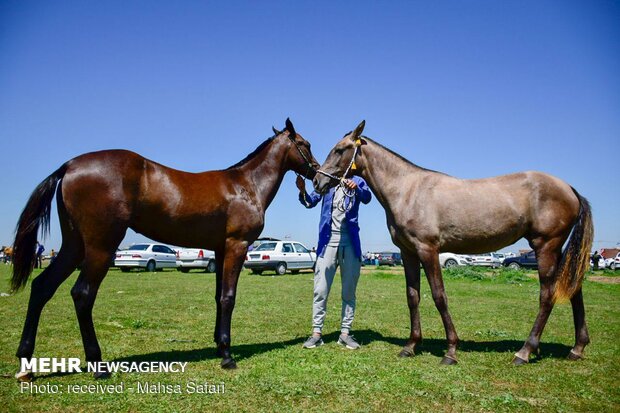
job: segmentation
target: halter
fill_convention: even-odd
[[[342,212],[346,212],[350,211],[353,206],[354,202],[355,194],[355,190],[349,190],[346,186],[344,182],[345,178],[348,174],[350,170],[356,170],[355,158],[361,145],[361,140],[357,139],[355,142],[354,152],[350,161],[342,177],[338,177],[327,172],[320,170],[316,170],[316,173],[321,174],[335,180],[339,181],[339,185],[343,192],[344,196],[337,206],[338,210]]]
[[[305,175],[300,175],[299,173],[295,172],[296,176],[301,176],[304,181],[304,185],[305,187],[306,176],[311,170],[315,170],[316,173],[316,171],[312,164],[308,158],[303,152],[299,146],[295,141],[294,138],[289,135],[289,138],[291,141],[295,146],[299,153],[306,163],[308,169]],[[304,201],[307,205],[305,190],[303,194]]]

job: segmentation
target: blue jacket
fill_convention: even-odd
[[[314,208],[322,198],[321,216],[319,226],[319,237],[317,249],[318,256],[324,256],[325,250],[331,236],[331,218],[333,199],[336,188],[332,188],[323,196],[314,191],[310,194],[305,194],[305,202],[303,194],[299,193],[299,201],[307,208]],[[371,191],[365,181],[359,177],[355,176],[351,178],[357,185],[355,200],[352,208],[346,212],[345,217],[350,238],[353,245],[356,256],[360,258],[362,254],[359,233],[358,214],[360,201],[367,205],[371,201],[372,197]]]

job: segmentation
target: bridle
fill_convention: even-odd
[[[344,194],[344,196],[340,201],[337,206],[338,210],[342,212],[348,212],[353,207],[355,195],[355,190],[351,190],[346,187],[344,181],[350,170],[355,170],[356,168],[355,159],[361,145],[361,140],[357,139],[355,142],[355,146],[353,154],[351,159],[345,171],[341,177],[338,177],[327,172],[320,170],[321,169],[316,170],[316,174],[321,174],[328,177],[333,180],[339,181],[339,185]]]
[[[293,137],[289,134],[289,138],[296,148],[300,155],[303,159],[305,162],[307,167],[307,171],[305,175],[302,175],[296,172],[294,173],[298,176],[301,176],[304,180],[304,185],[305,183],[306,177],[310,171],[317,171],[314,167],[309,159],[304,153]]]

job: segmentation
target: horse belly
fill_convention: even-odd
[[[504,206],[499,205],[492,208],[482,208],[476,209],[462,208],[456,216],[452,216],[445,220],[441,220],[439,228],[440,250],[458,253],[481,253],[495,251],[512,244],[524,236],[529,228],[529,222],[524,211],[520,212],[512,206]]]
[[[210,217],[176,219],[166,215],[151,214],[147,217],[136,219],[131,228],[135,231],[147,237],[160,242],[176,246],[187,247],[204,248],[214,250],[219,248],[225,241],[225,218],[219,219],[217,217],[209,218]]]

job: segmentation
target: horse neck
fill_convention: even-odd
[[[372,141],[367,139],[367,144],[363,146],[364,166],[360,175],[364,178],[383,207],[391,211],[393,203],[402,191],[406,184],[407,190],[412,191],[416,190],[422,178],[432,172],[419,167],[405,160]]]
[[[275,138],[262,150],[246,163],[236,168],[247,177],[253,183],[253,191],[265,211],[273,200],[280,186],[284,176],[287,171],[285,164],[288,148],[285,140],[280,138]]]

